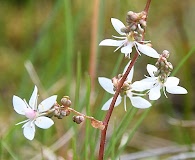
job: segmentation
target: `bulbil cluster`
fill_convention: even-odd
[[[68,96],[64,96],[61,100],[62,105],[60,105],[57,103],[55,103],[53,107],[55,110],[53,113],[53,115],[59,119],[63,119],[62,118],[69,115],[70,114],[70,110],[68,109],[71,105],[72,102],[71,101],[69,97]]]
[[[131,82],[127,81],[129,80],[127,78],[126,80],[123,84],[120,91],[120,95],[122,96],[126,95],[126,91],[127,91],[131,89]],[[119,83],[123,76],[123,74],[119,74],[119,75],[112,78],[113,88],[113,89],[115,92],[118,87]]]
[[[172,64],[166,60],[169,56],[169,52],[165,49],[161,55],[156,50],[151,47],[150,41],[144,41],[144,35],[146,27],[147,13],[144,11],[137,13],[132,11],[128,11],[126,19],[127,24],[126,26],[119,20],[111,17],[111,22],[116,31],[121,35],[125,36],[123,37],[112,36],[116,38],[125,40],[106,39],[101,41],[99,45],[104,46],[115,46],[119,47],[115,51],[121,48],[121,53],[125,54],[125,57],[127,57],[131,60],[130,55],[132,52],[132,48],[135,47],[137,54],[141,55],[141,53],[153,58],[157,58],[157,61],[155,65],[148,64],[146,68],[150,76],[144,76],[147,77],[139,81],[132,82],[133,72],[131,70],[120,90],[120,93],[116,101],[115,106],[118,106],[120,103],[122,98],[124,98],[124,107],[126,111],[126,97],[128,97],[134,107],[139,108],[147,108],[151,106],[151,102],[141,97],[148,95],[149,100],[156,100],[160,98],[161,94],[161,88],[166,96],[165,91],[172,94],[187,94],[187,90],[180,86],[178,86],[180,80],[176,77],[169,77],[173,68]],[[117,91],[118,85],[123,76],[127,69],[130,63],[126,65],[123,74],[116,75],[111,81],[107,78],[103,77],[99,77],[98,80],[101,86],[109,93],[113,94]],[[110,99],[103,105],[102,110],[108,110],[110,106],[112,99]]]
[[[99,45],[104,46],[113,46],[118,47],[114,50],[116,51],[120,49],[123,54],[130,59],[130,55],[132,52],[133,48],[135,48],[137,53],[137,57],[142,54],[157,59],[155,66],[150,64],[146,67],[149,74],[147,77],[142,80],[132,82],[134,71],[134,65],[136,61],[135,59],[132,65],[131,59],[124,69],[122,74],[120,74],[111,79],[103,77],[98,77],[98,80],[101,86],[110,94],[115,95],[116,91],[121,91],[117,98],[113,106],[118,106],[124,98],[124,107],[126,111],[126,98],[130,98],[129,99],[133,107],[143,109],[148,108],[152,105],[148,100],[156,100],[160,98],[161,94],[161,90],[162,88],[166,97],[165,91],[172,94],[187,94],[187,90],[180,86],[178,86],[180,80],[176,77],[169,77],[173,68],[172,64],[167,61],[169,54],[168,50],[164,50],[162,54],[160,54],[148,44],[149,41],[144,41],[144,36],[146,25],[147,13],[144,11],[137,13],[129,11],[126,18],[127,25],[126,26],[119,20],[115,18],[111,18],[111,22],[115,30],[123,37],[112,36],[120,40],[112,39],[106,39],[101,41]],[[105,126],[104,122],[98,120],[93,117],[83,114],[75,110],[71,107],[72,102],[68,96],[64,96],[61,100],[61,105],[57,103],[57,95],[54,95],[44,100],[37,106],[38,90],[36,86],[28,103],[24,100],[17,96],[13,95],[13,105],[14,109],[17,113],[25,116],[27,120],[17,123],[20,124],[25,123],[22,127],[24,136],[31,141],[35,135],[35,126],[43,129],[47,129],[51,127],[54,123],[51,117],[56,117],[59,119],[70,115],[72,112],[74,115],[72,119],[75,123],[80,124],[86,119],[90,120],[92,126],[101,130],[104,130]],[[103,105],[102,110],[109,110],[113,97],[112,97]],[[128,75],[126,79],[120,89],[119,86],[120,82],[124,75]],[[146,100],[144,96],[149,95],[149,96]],[[131,70],[127,70],[131,64]]]
[[[159,80],[163,83],[165,83],[168,77],[171,73],[173,69],[173,65],[169,62],[168,63],[167,58],[169,58],[169,51],[165,50],[164,50],[160,56],[160,57],[157,61],[155,65],[157,67],[157,71],[153,74],[157,77],[159,77]]]
[[[129,11],[127,14],[126,20],[127,26],[121,29],[121,31],[127,34],[135,40],[137,41],[141,41],[143,39],[143,35],[145,31],[146,25],[146,12],[143,11],[139,13],[136,13],[132,11]]]

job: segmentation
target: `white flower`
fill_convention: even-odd
[[[121,102],[123,97],[124,97],[124,106],[126,112],[126,98],[127,96],[130,100],[133,106],[137,108],[147,108],[151,106],[151,105],[148,101],[143,98],[139,96],[139,94],[131,92],[135,89],[130,85],[130,89],[126,90],[125,93],[123,93],[124,96],[122,97],[119,93],[119,97],[118,95],[115,105],[116,106],[118,106]],[[103,77],[98,77],[98,80],[100,84],[107,92],[111,94],[115,94],[114,87],[112,81],[110,79]],[[112,96],[104,105],[103,104],[102,110],[108,110],[110,106],[111,102],[113,98]],[[132,68],[127,78],[126,82],[129,82],[129,84],[131,83],[133,76],[134,68]],[[129,64],[125,67],[124,72],[125,74],[125,70],[126,71]]]
[[[46,115],[46,111],[50,110],[56,101],[57,97],[56,95],[50,97],[44,100],[37,106],[37,102],[38,94],[37,96],[38,90],[36,86],[35,85],[34,90],[29,101],[29,104],[27,104],[26,100],[23,100],[19,97],[14,95],[13,98],[13,105],[14,109],[18,114],[25,115],[28,119],[24,121],[17,123],[16,125],[23,123],[26,123],[22,126],[23,130],[23,133],[26,138],[32,141],[35,135],[35,125],[40,128],[44,129],[48,129],[50,127],[54,124],[53,120],[45,116]]]
[[[120,20],[113,18],[111,18],[111,22],[116,31],[121,35],[126,37],[119,37],[113,36],[114,38],[123,39],[121,40],[106,39],[102,41],[101,41],[99,45],[104,46],[117,46],[117,49],[114,51],[117,51],[120,47],[121,49],[121,53],[124,53],[126,57],[127,56],[130,56],[131,51],[132,53],[132,48],[134,45],[136,49],[139,54],[141,52],[146,55],[155,58],[159,58],[159,54],[152,48],[146,45],[138,43],[139,42],[135,41],[131,34],[128,34],[121,32],[121,29],[125,27],[125,26]],[[144,42],[143,40],[142,42]]]
[[[152,100],[156,100],[160,98],[161,94],[160,90],[163,89],[165,95],[166,97],[165,89],[168,93],[175,94],[187,94],[187,90],[184,88],[180,86],[178,86],[179,82],[179,79],[176,77],[168,77],[164,83],[162,83],[159,79],[159,77],[155,77],[154,73],[158,70],[157,69],[154,65],[148,64],[147,66],[147,70],[150,76],[151,77],[146,77],[146,78],[140,81],[134,82],[133,86],[136,91],[142,91],[149,90],[149,99]]]

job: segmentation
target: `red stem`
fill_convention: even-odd
[[[152,0],[147,0],[146,6],[145,6],[144,10],[146,13],[147,16],[148,14],[149,9],[151,1]]]
[[[108,124],[114,108],[114,106],[116,102],[118,96],[120,92],[121,88],[123,85],[127,77],[135,63],[139,55],[140,54],[136,53],[131,61],[131,62],[128,67],[125,73],[119,83],[116,91],[113,98],[108,111],[103,122],[105,126],[104,130],[101,131],[100,147],[99,150],[99,160],[103,160],[104,158],[104,153],[106,137],[107,130]],[[147,0],[147,1],[144,11],[146,12],[146,16],[147,16],[149,8],[151,1],[152,0]]]
[[[109,121],[114,108],[115,103],[118,96],[120,92],[122,86],[127,77],[131,70],[131,69],[134,65],[139,55],[140,54],[136,53],[133,58],[127,70],[120,81],[118,85],[118,87],[115,93],[111,103],[110,106],[110,107],[106,115],[104,122],[103,122],[105,126],[104,130],[102,130],[101,135],[100,145],[99,154],[99,160],[103,160],[104,154],[105,142],[106,138],[106,134]]]

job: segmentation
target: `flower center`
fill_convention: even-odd
[[[36,111],[32,110],[31,108],[27,108],[25,112],[25,116],[30,119],[34,119],[36,116]]]
[[[131,33],[127,34],[127,39],[130,43],[131,42],[135,41],[133,32],[129,32]]]
[[[121,88],[120,93],[121,97],[122,97],[127,94],[127,90],[128,92],[131,88],[131,83],[130,82],[126,80],[123,84],[123,86]],[[118,74],[120,75],[114,77],[113,79],[112,77],[113,89],[115,92],[118,87],[118,85],[120,81],[121,80],[123,75],[122,74]]]

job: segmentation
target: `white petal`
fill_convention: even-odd
[[[58,95],[54,95],[44,100],[38,105],[38,109],[39,113],[42,112],[48,111],[54,104],[56,102],[57,96]]]
[[[54,124],[53,120],[47,117],[43,116],[36,118],[35,123],[38,127],[43,129],[47,129],[53,125]]]
[[[133,47],[132,43],[127,43],[129,44],[121,48],[121,53],[128,54],[130,54],[132,51],[132,47]]]
[[[154,65],[148,64],[147,65],[147,70],[149,74],[151,77],[155,77],[154,74],[154,72],[158,71],[157,70],[157,69]]]
[[[118,40],[108,39],[104,39],[106,40],[101,41],[99,45],[102,46],[119,46],[123,45],[123,43],[127,40]]]
[[[27,108],[27,107],[24,101],[19,97],[14,95],[13,98],[13,105],[14,109],[18,114],[25,115],[25,111]]]
[[[132,82],[134,71],[134,65],[131,69],[130,73],[128,74],[127,79],[129,82]],[[125,67],[123,73],[124,74],[125,73],[127,69],[130,64],[131,60]]]
[[[121,32],[121,29],[125,27],[125,25],[119,20],[115,18],[111,18],[111,22],[115,30],[121,35],[127,35],[125,33]]]
[[[33,140],[35,135],[35,126],[33,122],[31,121],[27,122],[27,123],[23,125],[23,133],[26,138],[30,140]]]
[[[172,94],[187,94],[187,90],[184,88],[180,86],[167,86],[166,89],[166,91]]]
[[[110,79],[103,77],[98,77],[98,81],[100,85],[101,85],[103,89],[107,91],[109,93],[114,94],[115,93],[113,89],[114,86],[113,85],[112,81]]]
[[[158,77],[147,77],[139,81],[151,83],[154,83],[158,82]]]
[[[166,86],[177,86],[179,83],[179,79],[176,77],[168,77],[165,83],[163,84]]]
[[[136,44],[139,51],[148,56],[154,58],[159,58],[159,54],[151,47],[146,45],[141,44],[137,42],[134,43]]]
[[[37,100],[38,94],[38,90],[35,84],[34,90],[29,101],[29,106],[34,110],[38,109],[36,108],[37,106]]]
[[[101,110],[108,110],[112,101],[113,97],[109,99],[103,106]],[[122,97],[120,96],[119,95],[116,101],[115,106],[115,107],[119,105],[121,102]]]
[[[115,107],[119,105],[121,103],[122,97],[119,95],[117,98],[116,102],[115,103]]]
[[[144,109],[145,108],[149,108],[151,105],[151,103],[145,99],[141,97],[135,96],[137,97],[129,97],[133,106],[137,108],[141,108]]]
[[[160,90],[161,88],[161,86],[159,85],[157,86],[152,88],[149,92],[149,99],[152,100],[156,100],[160,98],[161,94]]]
[[[150,82],[146,82],[142,80],[140,81],[136,81],[131,85],[132,89],[132,90],[136,91],[140,91],[141,92],[152,88],[153,87],[154,81]]]

